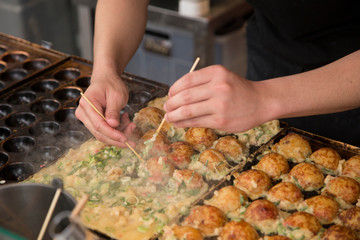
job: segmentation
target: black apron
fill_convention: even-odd
[[[248,23],[247,32],[248,58],[248,66],[247,79],[257,81],[294,74],[314,69],[332,62],[355,51],[360,49],[360,0],[247,0],[255,9],[254,13]],[[296,118],[281,119],[290,125],[320,135],[354,145],[360,146],[360,108],[354,110],[338,113]]]

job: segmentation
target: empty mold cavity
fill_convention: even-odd
[[[76,85],[82,88],[86,88],[90,85],[90,81],[91,77],[89,76],[83,76],[85,77],[81,77],[76,80]]]
[[[30,91],[20,91],[10,96],[7,100],[8,103],[16,105],[25,105],[30,103],[36,99],[36,95],[34,92]]]
[[[59,82],[57,80],[51,79],[45,79],[36,83],[31,86],[31,89],[36,92],[50,92],[54,90],[59,86]]]
[[[17,113],[13,114],[6,119],[5,122],[7,126],[12,127],[23,127],[28,126],[33,123],[36,119],[36,118],[34,115],[34,114],[26,112],[19,112],[21,113]]]
[[[20,137],[15,137],[8,140],[4,142],[3,147],[5,151],[14,153],[18,153],[25,152],[29,151],[34,148],[35,144],[35,142],[34,138],[27,136],[18,136]]]
[[[56,137],[57,141],[57,143],[59,146],[72,147],[79,145],[84,142],[86,138],[84,133],[80,131],[74,130],[70,131],[68,131],[59,133]]]
[[[0,104],[0,118],[6,117],[8,115],[12,112],[12,108],[11,105],[5,104]]]
[[[81,122],[76,118],[75,113],[76,108],[65,108],[60,110],[59,110],[55,112],[54,117],[57,122],[74,121],[76,121]]]
[[[129,96],[129,103],[134,104],[142,104],[149,101],[152,97],[152,96],[149,92],[145,91],[130,91]]]
[[[45,122],[41,122],[33,126],[29,129],[29,133],[32,135],[36,136],[45,135],[53,135],[57,134],[60,130],[60,124],[54,121],[43,121]]]
[[[9,69],[1,74],[0,79],[1,77],[1,80],[10,82],[11,81],[19,81],[25,78],[28,74],[28,73],[25,69],[21,69],[18,68],[14,69]]]
[[[42,58],[37,58],[35,59],[29,59],[24,62],[23,67],[25,69],[29,71],[36,71],[40,70],[44,68],[50,64],[50,61],[48,59]]]
[[[55,111],[60,107],[60,103],[58,101],[50,99],[47,99],[43,100],[33,103],[30,108],[32,112],[39,113],[51,113]]]
[[[9,158],[7,154],[3,152],[0,152],[0,167],[4,166],[7,162],[8,162]]]
[[[5,87],[5,83],[2,81],[0,81],[0,90],[4,89]]]
[[[4,54],[7,50],[7,47],[4,45],[0,45],[0,55]]]
[[[1,61],[0,62],[0,72],[2,72],[6,67],[7,66],[5,62]]]
[[[73,80],[79,77],[80,75],[80,70],[76,68],[68,68],[61,70],[57,71],[54,75],[54,78],[58,80]]]
[[[10,136],[11,131],[9,131],[11,130],[5,127],[0,127],[0,141],[4,140],[5,139]]]
[[[31,176],[35,171],[34,166],[30,163],[23,162],[19,162],[17,163],[11,163],[4,167],[0,172],[0,178],[6,181],[17,182],[22,181]]]
[[[27,160],[30,161],[34,163],[41,164],[41,167],[43,167],[48,164],[56,160],[62,155],[62,151],[59,147],[53,146],[43,146],[35,148],[29,155],[28,154]]]
[[[14,52],[10,52],[4,55],[2,59],[3,61],[11,63],[19,62],[23,62],[29,58],[29,54],[27,52],[21,51],[12,51]]]
[[[59,100],[73,100],[79,97],[81,92],[81,90],[79,88],[75,87],[66,87],[59,90],[58,90],[54,93],[54,97]]]

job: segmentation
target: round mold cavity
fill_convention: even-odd
[[[34,59],[30,59],[26,60],[23,64],[23,68],[29,71],[37,71],[43,69],[50,64],[50,61],[48,59],[42,58],[36,58]]]
[[[0,45],[0,55],[4,54],[7,50],[7,47],[4,45]]]
[[[3,61],[11,63],[19,62],[23,62],[29,58],[29,54],[27,52],[21,51],[12,51],[14,52],[10,52],[4,55],[2,58]]]
[[[0,118],[6,117],[8,115],[12,112],[12,108],[11,105],[5,104],[0,104]]]
[[[29,133],[32,135],[36,136],[45,135],[53,135],[57,134],[60,130],[60,124],[54,121],[45,121],[37,124],[29,129]]]
[[[34,166],[30,163],[22,162],[18,162],[16,163],[11,163],[4,167],[0,172],[0,178],[1,178],[6,181],[16,182],[24,180],[30,176],[35,173],[35,171]]]
[[[31,86],[31,89],[36,92],[50,92],[57,88],[59,86],[59,82],[57,80],[53,79],[45,79],[36,83]]]
[[[3,152],[0,152],[0,167],[4,166],[7,162],[8,162],[9,158],[7,154]]]
[[[27,136],[19,136],[10,139],[4,142],[3,147],[5,151],[14,153],[18,153],[30,151],[35,146],[35,142],[34,138]]]
[[[0,90],[4,89],[5,87],[5,83],[2,81],[0,81]]]
[[[66,87],[59,90],[58,90],[54,93],[54,97],[59,100],[73,100],[79,97],[81,92],[81,90],[79,88],[75,87]]]
[[[19,81],[25,78],[28,74],[28,73],[25,69],[21,69],[18,68],[14,69],[9,69],[1,74],[1,80],[9,82],[12,81]]]
[[[145,91],[130,91],[129,96],[129,103],[134,104],[142,104],[148,101],[152,98],[152,96],[149,92]]]
[[[9,129],[5,127],[0,127],[0,141],[4,140],[8,137],[9,137],[11,133],[10,129]],[[1,159],[0,161],[0,166],[1,164]]]
[[[21,113],[17,113],[13,114],[5,120],[5,124],[10,127],[23,127],[31,125],[36,119],[36,118],[34,115],[34,114],[26,112],[19,112]]]
[[[80,70],[76,68],[65,68],[67,69],[60,70],[54,74],[54,78],[58,80],[62,80],[64,81],[69,80],[73,80],[79,77],[80,75]]]
[[[34,163],[40,164],[40,167],[43,167],[53,162],[59,158],[62,154],[63,153],[61,149],[59,147],[53,146],[42,146],[36,148],[28,155],[27,160],[30,161]]]
[[[39,113],[51,113],[55,111],[60,107],[60,103],[58,101],[50,99],[47,99],[43,100],[33,103],[30,108],[32,112]]]
[[[55,112],[54,117],[57,122],[75,121],[81,122],[76,118],[75,113],[76,108],[69,107],[71,108],[66,108],[59,110]]]
[[[89,87],[91,78],[90,76],[85,76],[78,78],[76,81],[76,85],[82,88],[86,88]]]
[[[57,142],[58,145],[61,146],[71,147],[79,145],[86,139],[86,137],[84,133],[80,131],[75,130],[71,130],[71,131],[62,132],[60,133],[56,136]]]
[[[5,69],[7,65],[4,61],[0,61],[0,72],[1,72]]]
[[[16,105],[25,105],[30,103],[36,99],[36,95],[34,92],[30,91],[20,91],[10,96],[7,100],[8,103]]]

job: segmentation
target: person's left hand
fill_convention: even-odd
[[[176,127],[204,127],[213,128],[228,132],[240,132],[245,131],[266,121],[261,119],[262,113],[268,107],[264,104],[261,104],[263,98],[256,88],[257,83],[245,79],[221,66],[217,65],[204,68],[200,70],[187,74],[175,82],[169,91],[169,98],[164,106],[166,113],[166,120],[173,123]]]

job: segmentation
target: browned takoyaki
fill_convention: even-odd
[[[271,180],[269,176],[264,172],[260,170],[253,169],[249,170],[248,170],[241,173],[234,173],[234,186],[245,192],[248,196],[249,197],[253,200],[265,195],[271,186]]]
[[[146,163],[140,165],[139,168],[138,175],[141,177],[145,177],[147,178],[149,182],[156,184],[166,184],[173,174],[174,170],[174,166],[169,162],[165,156],[158,156],[156,157],[152,157],[146,161]]]
[[[193,127],[194,128],[190,128],[186,131],[185,138],[186,142],[187,142],[192,145],[194,149],[200,152],[201,152],[207,148],[211,147],[213,144],[218,138],[214,130],[209,128]]]
[[[140,128],[143,133],[145,133],[150,130],[153,129],[157,129],[157,128],[161,122],[165,114],[166,113],[162,110],[158,108],[154,107],[144,107],[146,108],[142,108],[139,112],[135,113],[134,118],[133,120],[137,127]]]
[[[337,177],[333,177],[329,175],[328,174],[325,181],[326,185],[323,189],[323,194],[335,197],[335,200],[337,200],[342,208],[349,208],[349,204],[355,204],[359,198],[360,196],[360,185],[358,182],[351,178],[343,176]]]
[[[282,223],[281,227],[279,227],[279,234],[281,235],[285,235],[290,237],[293,236],[297,236],[297,239],[310,239],[314,236],[320,231],[322,227],[320,223],[315,216],[309,213],[305,212],[294,212],[283,220]]]
[[[331,197],[322,195],[319,195],[306,199],[303,203],[299,205],[298,210],[303,211],[311,213],[319,220],[321,224],[328,224],[333,223],[333,222],[337,216],[339,209],[339,204]]]
[[[196,228],[200,230],[205,237],[217,235],[219,234],[222,228],[227,222],[227,218],[221,210],[216,207],[208,205],[203,205],[201,206],[199,205],[194,207],[190,210],[190,214],[186,217],[183,223],[184,226],[191,226]]]
[[[341,158],[341,157],[334,149],[325,147],[321,148],[314,152],[310,155],[310,160],[316,164],[324,173],[335,174],[339,173],[338,172],[338,168]]]
[[[290,169],[288,162],[285,157],[278,153],[272,152],[265,154],[261,159],[258,164],[253,167],[255,169],[261,170],[268,174],[272,179],[277,180],[284,174],[288,173]]]
[[[360,155],[357,155],[353,156],[346,161],[344,163],[342,169],[342,173],[340,173],[344,176],[347,176],[352,178],[360,182]]]
[[[219,138],[214,144],[214,148],[218,150],[224,154],[228,161],[236,162],[238,163],[245,160],[248,154],[248,149],[245,145],[245,144],[239,141],[236,137],[230,136],[226,136]]]
[[[341,221],[343,225],[350,227],[355,230],[358,231],[360,231],[360,207],[353,207],[351,208],[350,208],[341,212],[338,216]]]
[[[150,130],[144,134],[138,143],[136,147],[136,151],[142,154],[144,158],[147,158],[153,156],[157,156],[162,155],[166,156],[168,154],[170,146],[170,142],[169,140],[163,132],[156,133],[156,130],[152,129],[154,130]]]
[[[311,155],[312,151],[310,144],[308,141],[298,134],[294,133],[288,133],[288,134],[272,147],[272,150],[281,154],[287,159],[293,162],[297,163],[305,161],[305,159]]]
[[[189,164],[191,161],[191,157],[194,153],[194,151],[192,147],[189,143],[181,141],[177,141],[179,142],[171,143],[168,155],[168,159],[177,167],[181,169],[187,168]]]
[[[204,238],[201,232],[197,229],[190,226],[182,226],[176,225],[172,228],[175,238],[179,240],[200,240],[204,239]]]
[[[277,204],[279,208],[279,209],[288,210],[292,210],[296,209],[299,204],[303,201],[303,195],[301,191],[295,184],[288,182],[280,182],[274,186],[268,191],[267,198],[270,201]]]
[[[245,220],[265,234],[268,234],[273,233],[277,231],[279,216],[279,212],[275,204],[265,199],[258,199],[260,200],[256,200],[250,204],[246,210],[245,215],[244,213]]]
[[[275,235],[271,236],[264,236],[263,240],[292,240],[288,237],[279,235]]]
[[[243,220],[239,221],[241,222],[231,221],[227,223],[226,223],[220,234],[219,239],[220,240],[255,240],[259,239],[259,235],[256,231],[250,224]]]
[[[358,240],[358,239],[354,231],[350,228],[345,226],[337,225],[333,225],[324,231],[325,232],[321,235],[321,239],[328,240],[340,240],[338,239],[345,240]]]
[[[289,173],[286,178],[286,181],[292,182],[298,186],[300,188],[305,191],[310,191],[317,190],[323,186],[324,184],[324,176],[320,169],[315,165],[310,163],[299,163],[291,169]]]
[[[228,217],[236,216],[241,207],[245,206],[248,202],[248,199],[245,193],[239,189],[233,186],[226,186],[215,192],[212,198],[208,200],[205,200],[205,204],[210,205],[217,207],[225,213]]]

